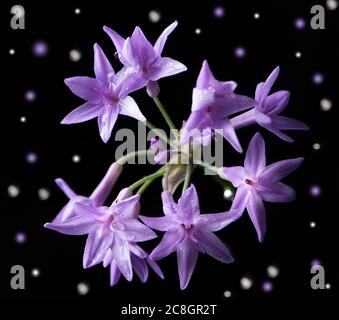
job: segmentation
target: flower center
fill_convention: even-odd
[[[254,181],[253,181],[249,179],[245,179],[245,183],[252,186],[255,184]]]
[[[215,109],[214,106],[209,106],[207,109],[208,114],[209,113],[213,111]]]
[[[186,224],[182,223],[181,226],[183,228],[188,231],[194,226],[190,224]]]

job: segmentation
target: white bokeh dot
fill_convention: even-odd
[[[20,188],[18,186],[14,185],[9,185],[7,189],[8,196],[12,198],[13,198],[17,197],[20,193]]]
[[[88,294],[90,287],[88,283],[84,282],[79,282],[81,283],[78,283],[77,287],[77,291],[79,295],[84,295]]]
[[[77,49],[71,49],[69,53],[69,57],[72,62],[77,62],[81,59],[82,55],[80,51]]]
[[[224,297],[226,298],[230,298],[232,294],[231,291],[227,290],[224,292]]]
[[[75,163],[79,163],[81,161],[81,157],[77,154],[76,154],[72,156],[72,161]]]
[[[9,48],[9,53],[10,55],[14,55],[15,53],[15,49],[11,48],[10,50]]]
[[[40,200],[45,201],[49,199],[50,195],[50,193],[48,189],[44,188],[40,188],[38,191],[38,196]]]
[[[40,275],[40,270],[37,268],[33,268],[31,271],[31,275],[34,277],[39,277]]]

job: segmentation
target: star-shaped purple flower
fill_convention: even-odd
[[[69,235],[81,235],[88,234],[86,245],[83,258],[83,265],[85,269],[101,262],[106,266],[111,265],[111,285],[115,285],[122,274],[130,281],[133,275],[132,268],[144,283],[148,277],[148,265],[163,279],[163,274],[159,267],[154,261],[150,260],[147,253],[137,245],[137,242],[149,240],[156,237],[153,231],[141,223],[137,220],[139,213],[139,196],[132,196],[131,190],[127,188],[122,190],[110,208],[102,206],[106,200],[122,170],[122,166],[114,162],[110,167],[103,179],[89,197],[78,195],[73,191],[63,179],[56,179],[56,183],[64,192],[70,200],[51,223],[46,223],[44,227]]]
[[[127,115],[141,121],[146,121],[133,98],[127,95],[131,92],[139,89],[145,85],[145,80],[136,75],[134,71],[130,68],[125,67],[116,74],[107,58],[98,44],[94,44],[94,69],[96,78],[87,77],[81,76],[65,79],[66,84],[74,94],[87,101],[82,105],[71,112],[62,120],[61,124],[70,124],[83,122],[98,117],[98,124],[101,138],[105,143],[109,140],[113,128],[119,114]]]
[[[290,92],[284,90],[278,91],[270,95],[269,94],[279,74],[280,69],[277,66],[269,76],[266,81],[258,84],[255,93],[255,99],[257,103],[254,109],[250,110],[231,119],[232,124],[236,129],[256,123],[273,133],[283,140],[289,142],[293,142],[293,139],[283,132],[281,130],[309,130],[309,127],[305,124],[297,120],[279,115],[287,107],[289,100]]]
[[[215,79],[206,60],[205,60],[200,71],[197,81],[196,86],[193,90],[192,107],[192,112],[184,126],[181,139],[181,143],[187,143],[189,139],[191,130],[197,129],[202,130],[206,129],[213,130],[221,130],[224,137],[238,152],[242,152],[242,148],[236,135],[235,130],[229,118],[229,116],[238,112],[251,108],[255,105],[255,101],[248,97],[233,93],[237,85],[235,82],[231,81],[222,82]]]
[[[234,200],[232,205],[232,209],[239,210],[241,214],[246,208],[256,230],[260,242],[263,241],[266,229],[266,213],[263,201],[272,202],[289,202],[295,199],[295,194],[294,189],[279,181],[298,168],[304,160],[303,158],[290,159],[277,162],[266,167],[265,142],[261,135],[256,133],[249,144],[244,163],[244,167],[239,166],[231,167],[224,167],[219,169],[219,175],[224,178],[230,181],[237,189]]]
[[[159,79],[180,73],[188,69],[181,63],[169,57],[162,57],[162,52],[168,37],[176,27],[178,23],[175,21],[162,32],[154,46],[149,42],[140,28],[136,27],[132,35],[126,39],[126,40],[113,30],[105,26],[104,30],[111,38],[116,48],[121,63],[127,67],[133,68],[137,74],[146,80],[145,85],[148,85],[148,90],[151,96],[157,96],[159,89],[155,83]]]
[[[199,202],[195,188],[192,184],[185,192],[176,204],[173,199],[172,195],[168,192],[162,192],[163,209],[165,216],[156,218],[140,216],[140,219],[148,226],[156,230],[165,231],[163,238],[156,248],[151,252],[150,258],[156,260],[162,259],[171,253],[177,250],[178,269],[181,289],[185,289],[189,282],[195,267],[198,256],[198,252],[206,253],[216,259],[224,263],[229,263],[233,262],[233,258],[229,250],[226,246],[213,232],[220,230],[238,218],[240,213],[236,210],[222,213],[200,215]]]

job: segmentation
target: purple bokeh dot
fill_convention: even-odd
[[[38,155],[34,152],[29,152],[28,154],[27,152],[26,159],[27,163],[31,164],[35,164],[38,160]]]
[[[317,265],[321,265],[321,261],[318,259],[313,259],[311,262],[311,267],[313,267]]]
[[[321,194],[321,187],[317,185],[312,185],[310,188],[310,195],[313,197],[319,197]]]
[[[18,244],[22,244],[26,242],[27,238],[26,234],[23,232],[17,232],[15,235],[15,242]]]
[[[306,24],[306,22],[304,18],[298,17],[300,18],[296,18],[294,22],[294,25],[296,29],[301,30],[305,28]]]
[[[222,18],[224,16],[225,12],[224,8],[221,6],[217,6],[215,7],[214,8],[213,13],[216,18]]]
[[[262,284],[262,291],[266,293],[268,293],[272,292],[273,288],[273,285],[271,281],[264,281]]]
[[[312,82],[316,85],[319,85],[323,83],[324,81],[324,76],[320,73],[317,73],[313,74],[312,78]]]
[[[32,48],[33,54],[37,57],[43,57],[47,55],[48,51],[48,46],[46,42],[41,40],[34,43]]]
[[[25,93],[25,100],[29,102],[33,102],[36,98],[36,92],[32,90],[27,90]]]
[[[241,58],[245,57],[246,53],[246,49],[243,47],[236,47],[234,50],[234,54],[236,57],[241,59]]]

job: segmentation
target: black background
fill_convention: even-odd
[[[333,11],[326,10],[326,30],[312,30],[309,25],[311,5],[326,3],[322,1],[197,1],[193,2],[157,1],[97,1],[58,2],[44,3],[21,1],[26,10],[26,30],[14,30],[10,28],[10,7],[16,3],[1,2],[2,57],[1,114],[1,203],[0,235],[1,259],[0,292],[3,299],[106,299],[115,301],[115,306],[128,303],[216,302],[220,305],[227,305],[245,300],[258,301],[289,299],[337,299],[338,273],[337,254],[338,236],[336,198],[338,194],[337,143],[338,65],[339,49],[338,43],[339,8]],[[142,284],[136,279],[130,284],[122,278],[116,287],[109,288],[109,271],[101,266],[82,270],[82,259],[85,237],[69,237],[43,228],[44,223],[52,220],[66,200],[53,181],[56,177],[64,177],[79,194],[89,194],[99,181],[114,158],[114,151],[118,145],[112,138],[106,146],[100,139],[95,119],[81,125],[61,126],[59,121],[70,111],[81,103],[62,82],[64,78],[77,75],[93,76],[93,44],[98,41],[117,71],[120,65],[114,57],[115,48],[102,29],[102,25],[108,25],[125,36],[130,35],[135,25],[139,25],[153,43],[164,27],[178,19],[179,25],[167,42],[164,53],[184,63],[188,68],[187,72],[160,81],[162,100],[178,126],[189,115],[192,89],[203,60],[207,58],[217,79],[238,81],[237,92],[253,97],[256,84],[265,79],[275,66],[280,65],[281,73],[274,89],[286,89],[292,92],[291,102],[284,114],[306,122],[313,130],[306,132],[290,132],[296,143],[288,144],[255,126],[237,132],[244,149],[256,131],[262,132],[266,141],[268,162],[300,156],[306,157],[305,164],[285,181],[297,191],[297,200],[289,204],[267,204],[268,231],[263,245],[258,243],[254,229],[247,215],[217,234],[232,248],[236,261],[231,265],[225,265],[200,254],[196,270],[186,291],[179,290],[175,256],[171,255],[160,262],[166,276],[164,282],[151,273],[148,283]],[[231,204],[222,198],[222,189],[213,180],[198,173],[192,178],[200,197],[202,212],[218,212],[226,210]],[[161,215],[160,182],[156,182],[142,197],[142,213],[155,216]],[[326,282],[331,284],[331,290],[310,290],[310,260],[319,258],[326,270]],[[143,90],[133,94],[145,116],[159,126],[166,127],[152,103]],[[125,169],[112,198],[121,187],[125,187],[152,170],[149,165],[129,166]],[[22,264],[26,270],[26,289],[13,291],[10,287],[10,267],[16,264]],[[266,268],[272,263],[279,266],[280,274],[273,282],[274,290],[269,294],[261,292],[261,283],[267,279]],[[50,47],[47,57],[37,58],[31,53],[32,44],[38,40],[45,40]],[[242,164],[243,158],[225,144],[225,165]],[[130,118],[120,117],[113,132],[125,127],[137,129],[136,122]],[[254,279],[254,286],[248,291],[240,289],[240,278],[247,275]],[[78,296],[76,284],[84,280],[91,286],[87,296]],[[158,24],[149,22],[148,12],[153,9],[159,9],[163,16]],[[319,101],[326,96],[333,101],[333,108],[327,112],[321,111]],[[322,186],[322,196],[312,199],[308,190],[313,183]],[[7,186],[17,184],[22,192],[15,199],[7,196]],[[75,47],[83,53],[80,62],[70,62],[69,51]],[[40,158],[35,165],[26,164],[25,157],[29,151],[35,151]],[[326,81],[317,87],[310,80],[315,72],[323,73]],[[38,199],[38,190],[42,187],[49,189],[52,195],[46,202]],[[24,100],[24,92],[29,89],[37,91],[37,98],[32,104]],[[225,9],[225,16],[219,20],[213,16],[213,7],[221,4]],[[298,16],[305,17],[307,24],[304,30],[295,30],[294,21]],[[23,230],[27,235],[27,242],[20,245],[15,243],[14,234]],[[236,46],[244,46],[248,54],[242,59],[235,58],[233,52]],[[30,273],[32,268],[39,268],[41,275],[34,279]],[[143,246],[149,250],[157,244],[157,239]],[[73,154],[81,155],[80,163],[72,163]],[[316,142],[321,144],[321,150],[315,152],[311,146]],[[232,297],[227,299],[222,296],[225,290],[232,291]],[[310,221],[316,221],[318,227],[311,229],[309,225]],[[260,20],[253,19],[254,12],[260,12]],[[26,116],[27,123],[19,122],[20,116]],[[12,56],[7,53],[12,47],[17,52]],[[296,50],[303,54],[300,59],[295,58]],[[196,27],[201,29],[201,35],[194,34]],[[75,15],[74,10],[79,6],[81,14]]]

